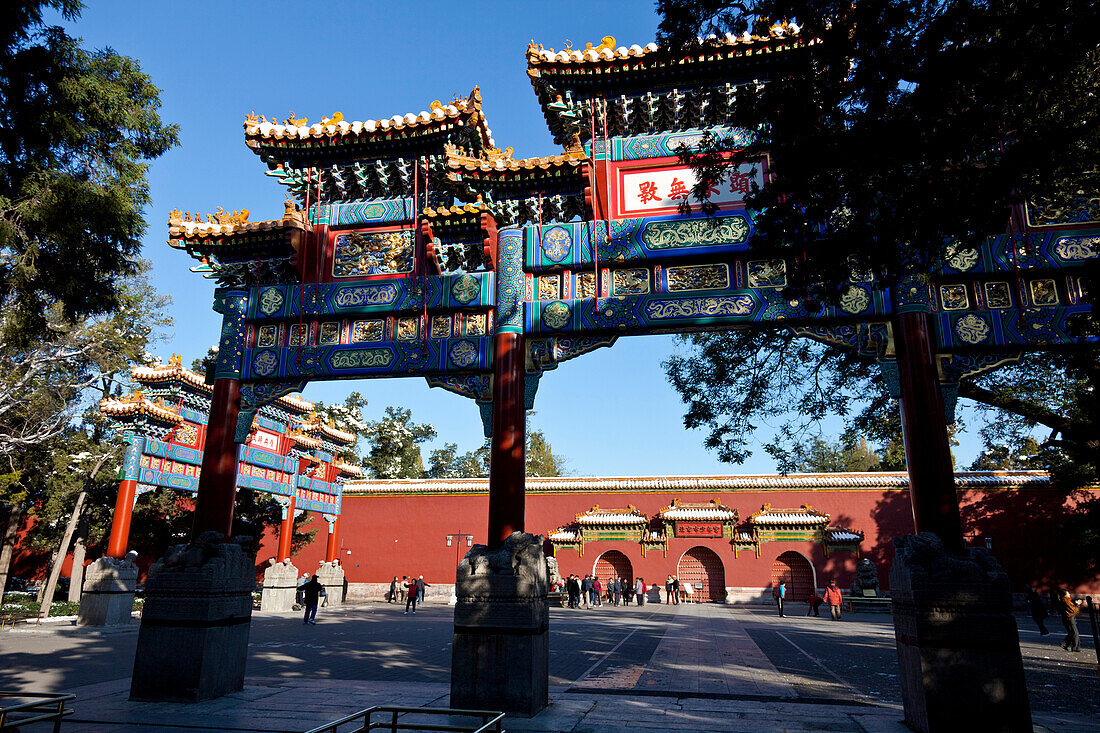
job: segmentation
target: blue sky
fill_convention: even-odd
[[[284,119],[291,112],[314,121],[338,111],[348,120],[378,119],[427,109],[433,100],[468,94],[476,84],[481,88],[484,110],[498,147],[514,146],[516,158],[556,153],[527,77],[524,53],[530,40],[560,50],[568,39],[577,48],[611,34],[621,46],[652,42],[658,21],[651,2],[289,2],[120,2],[91,2],[71,31],[95,48],[107,46],[137,59],[162,92],[162,118],[181,125],[181,145],[153,163],[149,173],[153,201],[148,211],[144,255],[153,262],[155,287],[173,299],[174,326],[156,352],[163,358],[181,352],[187,364],[215,342],[221,318],[211,311],[213,284],[187,271],[194,261],[166,245],[168,210],[203,211],[249,209],[252,221],[281,217],[284,192],[244,143],[242,122],[249,111]],[[665,379],[661,363],[677,347],[670,336],[622,339],[614,346],[564,364],[541,380],[534,421],[576,475],[671,475],[775,471],[772,460],[760,450],[742,467],[722,463],[702,447],[703,433],[682,428],[683,404]],[[480,418],[472,401],[427,386],[422,378],[312,384],[305,397],[338,402],[353,388],[369,399],[368,418],[377,418],[390,403],[410,408],[416,421],[434,424],[443,440],[471,450],[482,443]],[[967,465],[980,448],[974,437],[963,434],[958,464]],[[825,433],[838,433],[839,424],[825,424]]]

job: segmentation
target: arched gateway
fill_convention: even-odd
[[[594,565],[594,575],[604,581],[611,576],[625,578],[631,585],[633,582],[633,572],[631,563],[625,554],[617,550],[610,550],[601,554],[597,559]]]
[[[785,551],[773,562],[771,575],[772,587],[777,586],[780,580],[785,580],[787,585],[787,600],[795,602],[802,602],[816,589],[814,570],[811,564],[801,553],[794,551]]]
[[[724,567],[718,555],[712,550],[703,546],[695,546],[687,551],[681,558],[677,567],[677,576],[682,587],[686,584],[691,583],[694,591],[692,598],[697,602],[724,602],[726,594],[725,589]]]

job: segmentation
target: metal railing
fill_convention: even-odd
[[[53,733],[59,733],[63,718],[73,714],[73,709],[66,707],[65,703],[73,700],[77,697],[72,694],[55,694],[8,691],[0,691],[0,731],[7,730],[36,723],[53,721]],[[9,700],[31,700],[28,702],[7,704]]]
[[[306,733],[364,733],[368,731],[435,731],[455,733],[484,733],[488,731],[503,733],[504,712],[437,708],[418,708],[387,706],[373,706],[327,724],[312,729]],[[449,720],[435,723],[412,719],[423,716],[429,718],[476,718],[470,725],[457,725]]]

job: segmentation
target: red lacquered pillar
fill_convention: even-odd
[[[281,562],[290,558],[291,547],[291,543],[293,532],[295,501],[295,497],[289,496],[287,504],[283,507],[284,514],[279,532],[278,561]]]
[[[493,423],[490,450],[490,470],[487,544],[492,548],[498,547],[514,532],[524,530],[525,489],[524,334],[515,332],[498,332],[494,338]]]
[[[132,479],[125,479],[120,482],[106,556],[119,559],[124,557],[127,551],[128,538],[137,486],[137,481]]]
[[[203,454],[199,486],[196,499],[192,537],[193,541],[205,531],[218,531],[227,538],[231,536],[235,498],[238,463],[238,450],[234,438],[239,411],[240,382],[236,379],[218,378],[215,382]]]
[[[895,337],[901,400],[901,417],[915,526],[918,532],[931,531],[941,538],[947,551],[962,553],[963,545],[960,513],[938,374],[935,363],[930,325],[926,313],[902,313],[897,316]]]
[[[339,525],[340,519],[337,515],[332,522],[328,523],[329,531],[326,552],[326,562],[330,563],[336,561],[338,547]]]

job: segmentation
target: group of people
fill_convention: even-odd
[[[1080,634],[1076,624],[1078,615],[1081,609],[1079,602],[1074,600],[1066,589],[1050,590],[1051,605],[1055,614],[1058,615],[1067,633],[1061,645],[1062,648],[1072,652],[1080,652]],[[1043,636],[1050,634],[1045,624],[1045,619],[1048,614],[1048,609],[1037,589],[1033,586],[1029,586],[1025,593],[1025,597],[1029,612]]]
[[[424,579],[422,575],[416,577],[402,576],[400,580],[394,575],[387,597],[387,603],[401,602],[405,603],[404,615],[408,615],[410,608],[415,616],[417,605],[424,602],[426,588],[431,586]]]
[[[638,577],[632,582],[624,577],[609,576],[604,583],[597,576],[588,574],[581,578],[575,574],[571,574],[551,589],[556,592],[565,592],[568,608],[589,608],[602,606],[605,599],[611,606],[628,605],[633,599],[638,606],[644,605],[647,593],[653,588],[645,583],[644,578]],[[670,574],[665,582],[666,604],[678,604],[681,586],[679,580]],[[684,586],[690,595],[690,584]]]
[[[831,580],[824,590],[822,596],[813,591],[807,598],[808,607],[806,616],[812,615],[820,617],[820,606],[824,604],[828,606],[832,620],[837,621],[841,620],[841,607],[843,600],[842,594],[835,580]],[[785,608],[788,592],[786,581],[781,579],[773,589],[773,597],[776,603],[780,617],[786,617]]]

